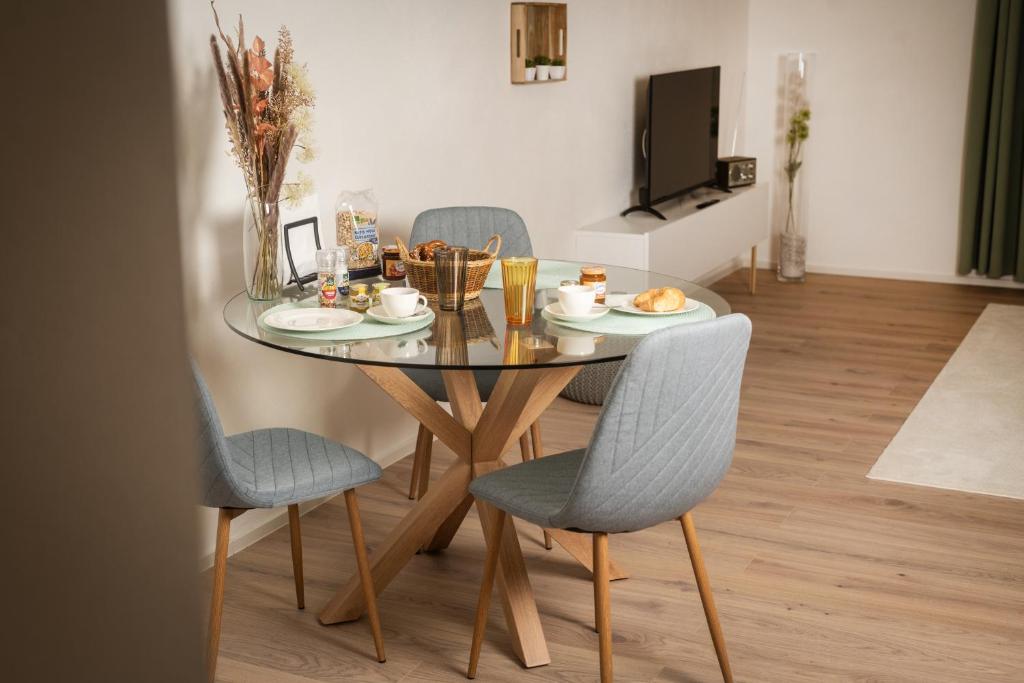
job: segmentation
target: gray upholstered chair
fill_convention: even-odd
[[[601,683],[613,680],[607,555],[608,534],[636,531],[670,520],[680,521],[724,680],[732,681],[725,644],[692,520],[689,510],[713,492],[730,467],[735,440],[741,379],[752,327],[748,318],[738,314],[703,323],[676,326],[650,334],[630,353],[604,404],[589,447],[526,462],[479,477],[470,484],[471,494],[499,509],[485,564],[468,672],[470,678],[475,677],[506,512],[540,526],[593,534],[595,603],[600,646]]]
[[[385,655],[377,605],[366,553],[355,488],[380,479],[381,468],[359,451],[308,432],[281,428],[256,430],[226,437],[212,398],[195,362],[191,365],[195,382],[200,432],[202,505],[219,509],[207,655],[207,670],[210,681],[214,679],[218,652],[230,527],[232,519],[251,509],[288,506],[294,577],[298,609],[304,608],[304,589],[298,504],[304,501],[344,492],[356,557],[378,661],[385,662]]]
[[[493,234],[500,234],[502,239],[501,256],[533,256],[532,246],[525,222],[515,211],[494,207],[447,207],[427,210],[419,214],[414,221],[410,239],[412,245],[437,239],[453,244],[481,249]],[[421,424],[418,431],[409,494],[410,499],[421,497],[428,489],[433,435]],[[435,370],[408,369],[403,371],[435,401],[448,401],[447,395],[440,373]],[[499,371],[476,371],[475,376],[482,401],[487,401],[497,381]],[[530,427],[534,459],[543,455],[539,422]],[[525,461],[530,459],[530,445],[526,432],[520,438],[521,457]],[[545,546],[551,549],[551,539],[545,531]]]

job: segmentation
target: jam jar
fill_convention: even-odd
[[[596,291],[595,302],[604,304],[606,295],[606,272],[604,266],[585,266],[581,268],[581,275],[579,281],[580,285],[591,285]]]
[[[393,281],[397,281],[405,279],[406,275],[404,262],[401,257],[398,247],[390,246],[382,248],[381,263],[382,276],[386,280]]]

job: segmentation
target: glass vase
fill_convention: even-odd
[[[806,273],[806,249],[807,239],[802,235],[783,232],[780,236],[777,275],[780,282],[804,282]]]
[[[811,79],[813,74],[814,54],[799,52],[784,55],[781,60],[781,72],[783,100],[780,108],[782,115],[779,127],[779,145],[776,152],[778,161],[775,221],[779,239],[777,265],[777,279],[782,282],[804,282],[806,273],[807,225],[808,209],[807,174],[808,145],[811,120]]]
[[[281,257],[282,247],[282,237],[280,227],[280,217],[277,203],[266,202],[257,196],[251,195],[246,198],[243,214],[243,234],[242,238],[243,269],[248,296],[252,299],[261,301],[277,299],[281,294],[284,278],[284,269]]]

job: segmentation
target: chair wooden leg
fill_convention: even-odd
[[[414,457],[409,485],[408,500],[415,500],[418,487],[420,468],[421,470],[421,459],[418,445],[414,452]],[[418,444],[419,438],[417,438],[417,444]]]
[[[533,423],[530,428],[530,432],[532,440],[533,454],[534,460],[543,456],[542,445],[539,420]],[[544,545],[547,550],[552,550],[552,539],[550,533],[544,529]]]
[[[423,427],[417,438],[417,448],[420,452],[421,465],[419,475],[417,499],[421,499],[426,493],[428,489],[430,481],[433,435],[426,427]]]
[[[599,636],[600,660],[600,683],[611,683],[613,677],[612,635],[610,621],[610,605],[608,559],[608,535],[604,533],[593,533],[593,563],[594,567],[593,576],[595,601],[596,623]]]
[[[714,600],[713,593],[703,559],[692,517],[690,513],[686,513],[680,519],[696,581],[711,636],[725,683],[732,683],[733,678],[728,658],[725,641]]]
[[[382,663],[386,660],[374,585],[368,561],[356,494],[354,489],[349,489],[344,492],[345,501],[352,535],[357,564],[365,600],[367,604],[367,611],[376,651],[378,661]]]
[[[500,553],[502,534],[504,528],[506,513],[499,509],[495,519],[495,528],[492,535],[493,540],[487,551],[477,608],[472,641],[470,659],[467,674],[468,679],[475,679],[484,634],[487,622],[489,605],[498,561]]]
[[[219,509],[214,560],[214,570],[208,633],[207,656],[207,675],[210,682],[214,682],[218,655],[224,595],[224,588],[231,519],[234,515],[227,509]]]
[[[297,605],[298,609],[304,609],[304,592],[303,561],[299,507],[296,503],[288,506],[291,547],[293,566],[293,573],[295,585]]]
[[[531,458],[528,434],[525,432],[520,436],[519,441],[522,462],[528,462]]]
[[[410,481],[409,496],[410,500],[418,499],[425,494],[429,484],[430,476],[430,465],[433,435],[425,425],[419,424],[414,454],[413,469]]]

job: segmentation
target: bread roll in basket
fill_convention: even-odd
[[[491,267],[499,254],[502,244],[502,240],[500,234],[494,234],[485,245],[483,249],[469,249],[465,299],[467,301],[478,298],[482,290]],[[428,300],[435,301],[438,297],[435,264],[433,260],[421,260],[410,251],[402,239],[396,236],[395,241],[406,269],[406,276],[409,286],[418,289]]]

